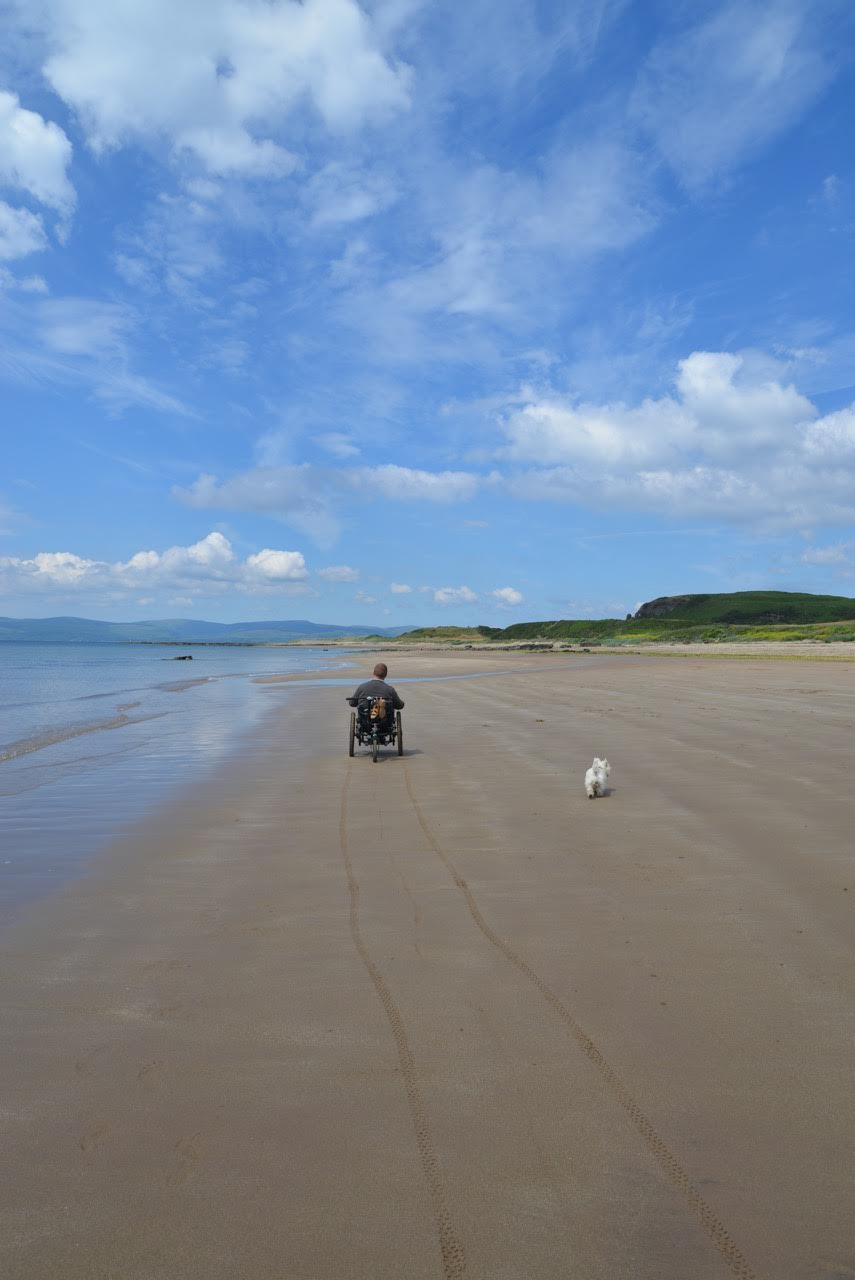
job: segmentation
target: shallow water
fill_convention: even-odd
[[[276,703],[271,686],[257,683],[252,677],[346,667],[350,662],[342,650],[193,647],[193,662],[175,663],[172,647],[0,643],[0,918],[7,916],[25,900],[51,890],[136,820],[166,801],[180,787],[200,778],[237,748],[265,711]]]

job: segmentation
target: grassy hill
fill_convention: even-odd
[[[520,644],[546,642],[589,647],[664,642],[693,642],[712,643],[729,639],[750,641],[779,640],[855,641],[855,600],[844,597],[781,592],[743,592],[663,597],[642,606],[632,618],[588,620],[546,620],[513,624],[503,629],[484,627],[441,627],[417,629],[400,636],[396,644],[435,643],[469,645],[484,643]]]
[[[772,591],[683,595],[659,598],[642,605],[634,616],[638,619],[665,618],[672,622],[678,620],[697,623],[768,624],[796,624],[830,622],[855,619],[855,599],[838,596]]]

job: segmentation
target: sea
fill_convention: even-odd
[[[283,688],[256,683],[258,676],[350,668],[347,652],[339,649],[224,646],[174,646],[0,642],[0,924],[15,916],[25,902],[49,892],[80,871],[121,832],[168,800],[180,786],[201,779],[246,740],[261,717],[282,699]],[[192,654],[192,661],[175,661],[183,653]]]

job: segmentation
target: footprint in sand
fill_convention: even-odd
[[[200,1158],[200,1137],[198,1133],[180,1139],[175,1143],[174,1150],[177,1160],[175,1168],[167,1174],[166,1181],[167,1185],[179,1185],[184,1183],[192,1174]]]
[[[87,1164],[92,1164],[97,1153],[103,1144],[104,1139],[109,1131],[109,1125],[103,1124],[97,1126],[80,1137],[78,1145],[85,1158]]]

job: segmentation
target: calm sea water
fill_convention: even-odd
[[[26,644],[0,643],[0,920],[25,899],[52,889],[125,827],[168,798],[177,787],[199,778],[230,753],[283,691],[252,682],[254,676],[350,666],[342,650],[261,648],[191,647],[187,649],[142,645]],[[180,652],[193,653],[192,663],[173,660]]]

